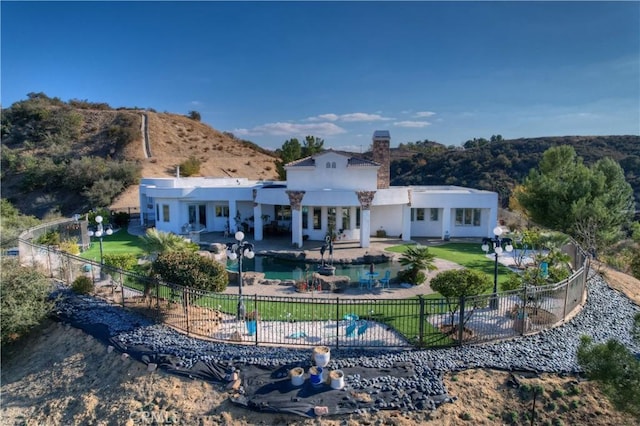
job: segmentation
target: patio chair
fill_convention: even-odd
[[[369,279],[364,272],[360,272],[359,275],[359,289],[368,288],[369,286]]]
[[[390,288],[390,278],[391,274],[389,270],[388,269],[385,273],[384,277],[380,279],[379,280],[380,283],[382,288],[384,288],[386,284],[387,289],[388,288]]]
[[[347,326],[346,331],[346,337],[354,337],[355,335],[357,324],[356,322],[353,322]]]
[[[359,338],[365,333],[368,328],[368,324],[369,323],[365,322],[357,328],[357,337]]]

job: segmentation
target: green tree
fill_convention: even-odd
[[[37,218],[30,216],[22,215],[17,208],[6,199],[0,199],[0,235],[2,236],[1,243],[1,248],[8,248],[16,245],[17,239],[21,232],[35,226],[40,222]]]
[[[398,273],[398,278],[402,281],[410,283],[414,285],[420,285],[426,281],[426,277],[425,270],[430,271],[437,269],[434,263],[435,255],[429,252],[427,247],[418,245],[406,247],[408,248],[402,255],[399,261],[403,266],[407,266],[409,268]]]
[[[147,254],[153,257],[163,253],[174,252],[194,252],[200,249],[198,245],[174,233],[159,231],[155,228],[151,228],[146,231],[145,235],[140,237],[143,241],[143,248]]]
[[[192,110],[193,111],[189,111],[187,116],[191,119],[197,121],[201,121],[201,115],[198,111]]]
[[[3,258],[1,264],[0,304],[1,308],[0,325],[2,344],[12,341],[27,332],[46,318],[53,308],[54,302],[48,298],[52,287],[50,280],[42,273],[31,267],[22,267],[17,259]]]
[[[288,163],[302,158],[302,147],[300,143],[297,138],[292,138],[284,142],[281,148],[276,151],[280,158],[280,161],[276,161],[276,170],[278,174],[280,180],[286,180],[286,171],[283,166]]]
[[[323,150],[324,140],[320,138],[313,136],[309,135],[305,137],[302,149],[302,157],[307,157],[315,154]]]
[[[618,236],[623,228],[629,224],[634,211],[633,190],[625,180],[623,171],[615,161],[607,158],[599,160],[590,168],[584,165],[582,159],[577,156],[573,147],[564,145],[551,148],[545,151],[537,169],[532,169],[517,196],[518,203],[523,206],[530,218],[536,223],[574,236],[582,246],[594,252]]]
[[[618,410],[627,412],[640,419],[640,362],[629,349],[617,340],[612,339],[603,344],[594,344],[591,338],[583,335],[577,354],[578,362],[589,378],[600,383],[604,392]],[[635,321],[636,325],[640,321],[636,315]]]
[[[430,287],[435,291],[439,293],[445,298],[450,314],[450,321],[453,326],[455,314],[460,309],[460,299],[479,295],[489,290],[492,285],[490,278],[484,274],[467,269],[454,269],[441,272],[430,281]],[[486,304],[487,301],[476,298],[469,299],[473,302],[465,306],[468,313],[463,321],[464,325],[470,318],[474,308]]]
[[[220,292],[225,290],[228,284],[228,275],[226,271],[225,265],[217,261],[192,252],[166,252],[159,255],[152,265],[153,271],[164,281],[170,284],[185,286],[194,289],[198,289],[216,292]]]

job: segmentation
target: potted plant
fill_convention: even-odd
[[[257,330],[257,320],[259,319],[259,315],[258,311],[254,310],[254,311],[247,312],[245,315],[245,322],[248,334],[251,336],[255,335]]]

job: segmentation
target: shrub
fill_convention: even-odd
[[[190,158],[180,163],[180,174],[186,177],[195,175],[200,172],[201,161],[194,156],[191,156]]]
[[[50,246],[49,245],[60,245],[60,233],[56,230],[48,230],[42,235],[33,241],[37,244]]]
[[[73,255],[77,255],[80,254],[80,249],[78,245],[76,240],[72,239],[70,240],[65,240],[60,243],[59,249],[64,252],[66,252]]]
[[[224,291],[228,284],[228,275],[226,271],[225,266],[221,263],[192,252],[166,252],[160,254],[157,259],[153,262],[153,271],[161,277],[163,281],[171,284],[175,284],[192,288],[218,292]]]
[[[78,276],[73,282],[71,287],[74,292],[78,294],[89,294],[93,292],[95,288],[94,284],[91,278],[84,276]]]
[[[198,111],[192,110],[193,111],[189,111],[187,117],[188,117],[193,120],[197,121],[201,121],[201,115]]]
[[[38,324],[51,312],[54,302],[48,298],[52,287],[50,281],[45,275],[31,267],[22,267],[16,259],[3,258],[1,265],[0,307],[2,314],[0,318],[0,328],[2,344],[12,341]]]
[[[119,212],[115,213],[113,218],[114,224],[121,228],[126,228],[128,225],[130,221],[130,214],[126,212]]]

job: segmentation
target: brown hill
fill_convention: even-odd
[[[142,166],[142,177],[176,176],[176,165],[194,156],[201,163],[199,176],[220,177],[246,177],[252,179],[277,179],[275,163],[277,159],[274,155],[250,143],[234,138],[228,134],[220,132],[205,124],[177,114],[146,112],[140,112],[140,121],[145,114],[148,120],[149,157],[144,146],[144,131],[139,143],[129,145],[126,150],[125,157],[139,162]],[[125,209],[129,207],[138,207],[138,185],[131,186],[112,203],[111,209]]]

